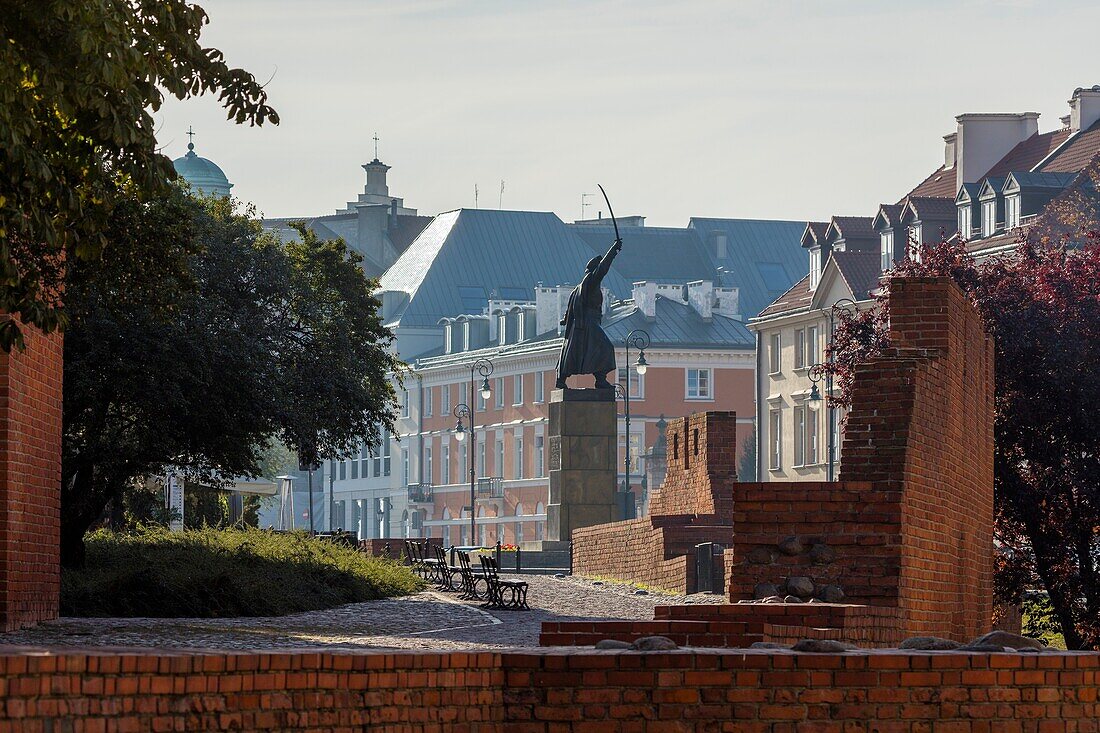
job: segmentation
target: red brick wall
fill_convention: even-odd
[[[478,653],[163,653],[139,654],[81,650],[57,654],[11,652],[0,655],[0,733],[55,731],[253,730],[409,733],[459,731],[470,733],[607,733],[734,730],[749,733],[796,733],[857,731],[1035,731],[1043,733],[1096,730],[1100,709],[1100,655],[1063,653],[1029,654],[902,653],[774,654],[755,651],[690,650],[645,654],[569,650]]]
[[[845,592],[844,602],[874,605],[897,605],[901,558],[901,514],[899,490],[881,490],[869,483],[768,482],[735,484],[734,537],[734,555],[729,584],[729,594],[732,601],[754,598],[754,587],[760,583],[783,584],[787,578],[797,576],[808,577],[818,586],[837,585]],[[802,543],[802,552],[790,556],[779,550],[779,542],[793,535]],[[832,559],[822,563],[823,556],[812,551],[815,545],[821,545]]]
[[[900,550],[899,604],[909,632],[968,639],[989,629],[992,615],[993,531],[993,430],[994,362],[992,342],[984,332],[979,315],[957,286],[947,279],[915,278],[893,281],[891,288],[891,348],[886,354],[857,368],[852,395],[853,409],[847,420],[841,464],[842,479],[875,482],[875,491],[901,491],[902,544]]]
[[[669,421],[666,429],[667,449],[667,471],[663,485],[655,489],[650,500],[649,510],[651,515],[672,515],[695,514],[729,517],[733,507],[732,484],[737,481],[736,413],[729,411],[696,413]]]
[[[25,325],[26,350],[9,354],[0,353],[0,629],[13,630],[58,616],[60,584],[59,553],[62,372],[62,340],[59,335],[45,336]]]

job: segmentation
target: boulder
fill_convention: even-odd
[[[966,646],[984,645],[1006,647],[1016,650],[1025,648],[1044,649],[1044,644],[1038,640],[1004,631],[996,630],[971,640]]]
[[[675,650],[679,646],[669,638],[662,636],[649,636],[642,637],[633,642],[632,646],[635,650],[644,651],[658,651]]]
[[[769,583],[759,583],[754,588],[754,598],[759,599],[765,599],[773,596],[777,596],[779,592],[775,584]]]
[[[810,578],[803,576],[794,576],[787,579],[785,587],[788,593],[802,597],[809,597],[813,595],[814,591],[814,583]]]
[[[991,653],[1016,652],[1014,648],[993,644],[982,644],[972,642],[958,647],[956,651],[980,652]]]
[[[775,562],[776,556],[772,551],[764,547],[757,547],[750,551],[746,557],[747,561],[751,564],[770,564]]]
[[[790,556],[801,554],[804,549],[802,542],[797,536],[790,536],[785,538],[778,543],[778,549],[784,554]]]
[[[783,598],[785,603],[803,603],[803,599],[797,596],[793,595],[788,595]]]
[[[643,589],[637,589],[632,593],[635,595],[648,595],[649,593],[647,590]]]
[[[783,603],[783,597],[775,595],[764,598],[760,602],[767,604],[774,604]]]
[[[906,639],[899,645],[898,649],[919,650],[953,650],[959,648],[960,643],[939,637],[929,636],[921,636]]]
[[[773,642],[755,642],[750,645],[749,649],[783,650],[790,650],[791,646]]]
[[[803,639],[795,644],[791,647],[793,651],[803,652],[826,653],[835,653],[853,650],[859,648],[854,645],[844,642],[832,640],[808,639]]]
[[[595,649],[600,650],[633,650],[634,648],[631,643],[619,640],[607,639],[599,641],[595,645]]]
[[[837,585],[826,585],[821,591],[819,596],[822,601],[829,603],[839,603],[843,601],[845,597],[845,593],[841,587]]]
[[[809,553],[810,560],[815,564],[821,565],[830,563],[834,561],[836,557],[835,551],[824,543],[816,543],[811,546]]]

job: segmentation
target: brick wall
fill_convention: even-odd
[[[988,630],[992,618],[993,531],[993,433],[994,361],[992,341],[985,335],[980,318],[958,287],[946,278],[895,279],[891,287],[891,349],[883,356],[857,367],[853,388],[853,408],[846,425],[841,465],[841,479],[875,482],[875,491],[901,491],[902,543],[900,549],[899,605],[911,634],[933,634],[964,639]]]
[[[1079,653],[1001,654],[854,652],[842,656],[697,649],[650,654],[569,650],[478,653],[148,653],[77,650],[60,653],[0,651],[0,733],[62,731],[254,730],[409,733],[459,731],[470,733],[520,733],[738,730],[747,733],[796,733],[857,731],[1035,731],[1043,733],[1096,730],[1100,711],[1100,655]]]
[[[697,588],[695,545],[708,542],[729,546],[732,539],[733,490],[736,479],[736,415],[732,412],[708,412],[670,420],[667,427],[668,465],[664,484],[651,497],[649,517],[594,526],[573,531],[573,570],[575,574],[616,578],[650,585],[679,593],[694,593]],[[714,558],[712,588],[724,589],[726,572],[723,555]]]
[[[25,325],[26,350],[9,354],[0,352],[0,629],[12,630],[57,617],[59,604],[60,574],[59,565],[62,367],[62,338],[58,335],[46,336]]]

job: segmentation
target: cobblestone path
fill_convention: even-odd
[[[0,634],[0,645],[47,647],[71,646],[150,647],[165,649],[321,649],[401,648],[414,649],[482,649],[537,646],[541,622],[549,620],[621,619],[652,620],[654,606],[682,603],[725,603],[723,596],[700,594],[684,597],[651,592],[640,596],[632,586],[567,577],[517,575],[529,583],[529,611],[487,610],[474,603],[457,600],[457,594],[429,591],[406,597],[346,605],[332,609],[277,617],[217,619],[97,618],[65,618],[23,631]]]

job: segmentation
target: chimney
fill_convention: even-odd
[[[655,319],[657,284],[652,282],[643,281],[633,283],[632,295],[635,305],[647,319]]]
[[[1086,130],[1094,124],[1100,117],[1100,85],[1096,85],[1089,89],[1079,88],[1075,90],[1072,97],[1069,101],[1070,107],[1070,130],[1075,133],[1082,130]]]
[[[369,163],[361,166],[367,172],[367,182],[363,193],[372,194],[388,197],[388,187],[386,179],[387,172],[390,168],[376,158]]]
[[[395,197],[390,203],[389,227],[391,231],[396,228],[398,221],[398,201]]]
[[[557,333],[560,329],[560,321],[565,313],[569,297],[573,289],[573,286],[554,286],[552,287],[536,287],[535,294],[535,311],[534,315],[536,335],[540,335],[552,332]]]
[[[741,320],[739,309],[739,289],[735,287],[720,287],[714,289],[715,299],[714,313],[720,315],[739,320]]]
[[[712,318],[714,302],[714,290],[712,282],[700,280],[687,283],[687,288],[688,302],[699,315],[705,320],[709,320]]]
[[[979,182],[994,165],[1017,144],[1037,133],[1039,114],[1034,112],[1021,113],[983,114],[965,114],[957,116],[956,159],[956,191],[965,183]]]
[[[944,169],[952,169],[956,163],[956,151],[957,133],[952,133],[943,137],[945,144],[945,154]]]

